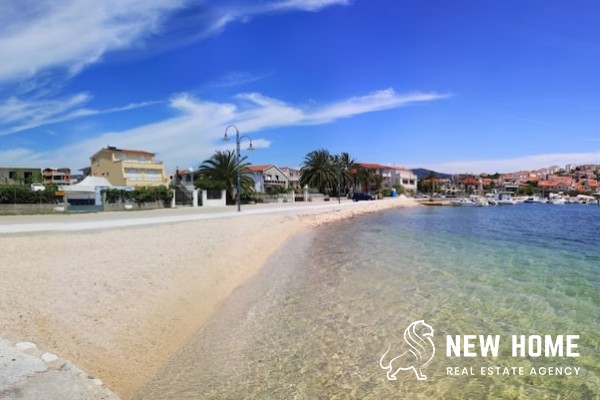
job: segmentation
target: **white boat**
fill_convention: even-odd
[[[579,204],[590,204],[597,205],[599,204],[597,199],[593,196],[579,194],[578,196],[577,194],[575,201]]]
[[[481,207],[486,206],[490,206],[490,204],[487,198],[483,196],[471,195],[470,198],[471,202],[472,200],[476,205]]]
[[[514,194],[511,192],[499,192],[497,198],[497,204],[500,205],[514,205],[518,203],[513,199]]]
[[[478,204],[472,200],[468,198],[458,198],[460,199],[455,199],[450,202],[452,206],[467,207],[473,207],[478,206]]]
[[[537,196],[531,196],[524,200],[524,203],[533,204],[540,204],[545,202],[541,197]]]
[[[555,204],[562,205],[567,203],[566,198],[560,193],[558,194],[550,194],[550,195],[547,201],[548,204]]]
[[[485,200],[489,206],[493,206],[497,205],[497,200],[494,194],[489,193],[485,195]]]

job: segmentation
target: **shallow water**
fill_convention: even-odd
[[[234,294],[207,327],[190,341],[140,394],[143,399],[403,399],[599,399],[600,391],[600,207],[580,206],[523,205],[511,207],[475,208],[427,208],[392,210],[342,222],[296,237],[276,253],[260,276]],[[419,381],[412,370],[398,372],[396,381],[388,381],[378,362],[390,345],[395,350],[403,345],[405,327],[419,319],[434,327],[436,355],[422,370],[428,380]],[[511,357],[511,335],[527,335],[579,335],[577,351],[580,357]],[[501,335],[499,357],[446,357],[446,335]],[[578,376],[530,375],[531,367],[580,367]],[[480,367],[524,367],[524,376],[481,376]],[[449,376],[447,367],[473,368],[475,375]]]

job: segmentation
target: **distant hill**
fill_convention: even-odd
[[[432,170],[422,168],[418,168],[416,169],[412,169],[412,172],[416,175],[417,175],[418,179],[423,179],[427,178],[432,171]],[[451,178],[452,176],[451,174],[447,174],[434,171],[433,171],[436,175],[437,178],[442,178],[446,179],[447,178]]]

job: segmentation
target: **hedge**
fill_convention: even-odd
[[[9,185],[0,185],[0,204],[51,204],[56,203],[58,199],[55,195],[55,189],[52,187],[48,187],[43,191],[32,191],[29,186]]]

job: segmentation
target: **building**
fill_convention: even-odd
[[[280,169],[274,165],[271,164],[267,165],[252,165],[247,168],[249,172],[247,175],[253,179],[255,183],[255,191],[261,193],[270,193],[279,189],[287,189],[290,185],[288,176]]]
[[[565,180],[561,181],[557,180],[543,180],[538,182],[538,189],[543,193],[553,193],[566,192],[574,189],[573,183]]]
[[[43,170],[43,185],[50,185],[52,184],[57,185],[71,185],[71,172],[69,168],[61,168],[57,169],[51,168],[47,168]]]
[[[91,176],[104,177],[114,186],[126,186],[139,187],[168,185],[169,180],[165,173],[163,162],[155,160],[155,154],[150,152],[139,150],[121,149],[111,146],[109,146],[100,150],[91,157],[91,167],[90,172]]]
[[[416,192],[417,188],[417,176],[410,170],[401,167],[389,165],[383,165],[375,163],[358,163],[359,167],[366,169],[381,176],[382,180],[381,183],[383,187],[390,187],[398,185],[402,185],[406,190]]]
[[[290,187],[297,191],[301,190],[300,184],[301,172],[299,169],[296,169],[288,167],[283,167],[279,169],[287,176],[289,184],[289,188]]]
[[[391,170],[392,182],[392,187],[399,184],[403,186],[406,191],[413,192],[417,192],[417,185],[418,177],[410,170],[403,168],[399,167],[395,167]]]
[[[42,183],[42,172],[41,168],[2,167],[0,167],[0,184],[9,185],[28,185],[32,183]]]

